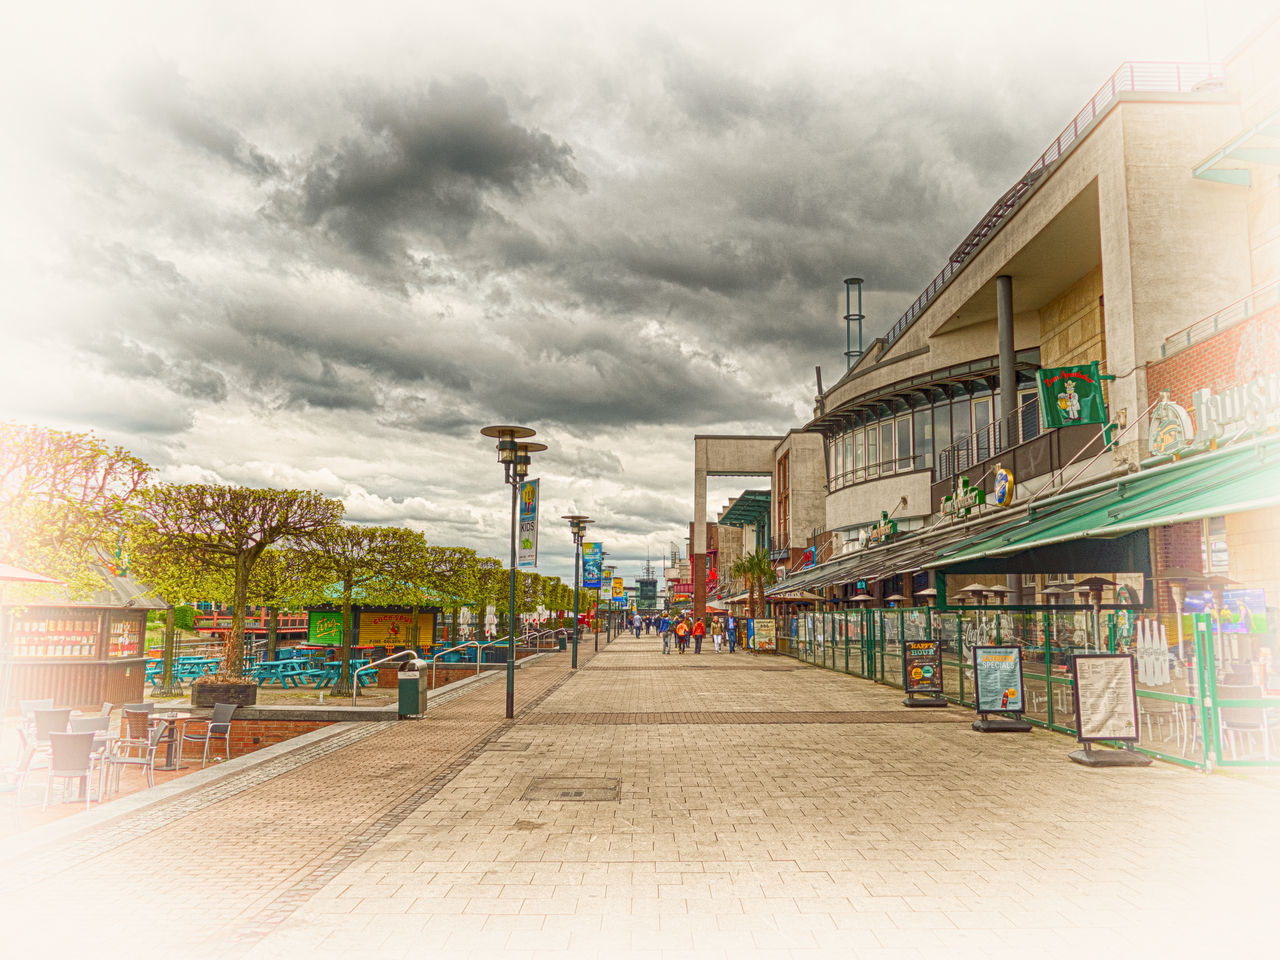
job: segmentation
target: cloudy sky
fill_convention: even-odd
[[[831,383],[843,370],[843,277],[865,276],[870,336],[890,326],[997,196],[1010,186],[1122,61],[1221,58],[1267,16],[1274,2],[1181,0],[1085,2],[671,3],[527,3],[127,2],[38,4],[8,20],[3,46],[5,146],[0,147],[4,297],[0,418],[96,431],[157,465],[164,479],[313,488],[344,500],[351,520],[411,524],[436,541],[507,555],[506,494],[483,424],[529,423],[551,448],[535,459],[547,517],[583,511],[629,578],[683,537],[691,512],[693,433],[779,433],[807,419],[818,363]],[[570,540],[560,520],[543,521],[543,573],[572,575]],[[722,481],[711,493],[712,514],[742,482]]]

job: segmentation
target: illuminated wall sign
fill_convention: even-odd
[[[867,545],[886,542],[897,533],[897,524],[895,520],[890,519],[887,511],[882,511],[880,523],[874,525],[868,528],[866,540]]]
[[[960,476],[959,486],[956,492],[943,498],[942,505],[942,513],[946,516],[956,519],[967,518],[973,509],[986,504],[985,491],[982,487],[972,487],[967,476]]]
[[[1235,386],[1216,393],[1204,388],[1191,394],[1197,428],[1193,440],[1196,445],[1207,444],[1217,439],[1232,428],[1256,431],[1263,429],[1275,422],[1280,411],[1280,373],[1267,373],[1246,384]]]
[[[1148,450],[1151,455],[1156,456],[1170,455],[1190,445],[1194,431],[1189,414],[1182,406],[1169,400],[1169,391],[1162,391],[1149,419],[1148,426]]]

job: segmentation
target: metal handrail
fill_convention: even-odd
[[[359,690],[359,682],[358,678],[360,672],[376,668],[382,664],[392,661],[407,654],[411,657],[417,657],[417,653],[412,650],[402,650],[387,657],[358,668],[352,673],[352,707],[356,706],[356,700]]]
[[[436,668],[438,658],[468,647],[477,647],[477,662],[480,658],[480,651],[481,645],[479,641],[471,640],[443,650],[431,656],[424,662],[430,662],[432,665],[431,690],[435,689]],[[506,641],[494,641],[491,643],[507,642]]]

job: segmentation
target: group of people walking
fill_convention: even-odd
[[[658,623],[658,630],[661,637],[663,654],[670,654],[673,639],[678,654],[685,654],[692,643],[694,654],[701,654],[704,640],[709,634],[716,653],[720,653],[727,637],[729,653],[736,652],[736,636],[732,630],[726,631],[725,626],[718,618],[695,619],[687,615],[672,617],[663,614]]]

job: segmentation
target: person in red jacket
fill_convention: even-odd
[[[679,654],[684,654],[687,645],[689,633],[688,625],[684,619],[678,619],[675,625],[674,631],[676,635],[677,649]]]
[[[706,626],[703,619],[696,619],[693,625],[692,634],[694,642],[694,654],[700,654],[702,642],[706,632]]]

